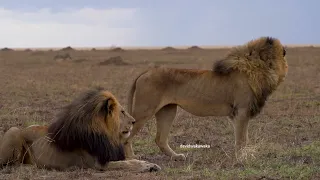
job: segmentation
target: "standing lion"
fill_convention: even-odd
[[[281,43],[278,39],[270,37],[261,37],[247,43],[244,45],[233,48],[227,56],[213,64],[213,70],[179,69],[159,67],[151,69],[139,75],[132,85],[128,99],[128,111],[136,120],[132,132],[125,145],[125,152],[128,157],[134,157],[132,146],[132,138],[153,115],[155,115],[157,124],[157,132],[155,141],[162,152],[175,160],[186,160],[185,154],[178,154],[169,147],[168,142],[168,135],[177,111],[177,105],[192,114],[198,116],[227,116],[232,120],[235,134],[235,146],[236,158],[239,154],[239,152],[248,142],[248,125],[249,119],[253,118],[261,111],[269,95],[274,91],[287,75],[288,67],[286,57],[286,51]],[[135,95],[135,101],[132,100]]]
[[[161,169],[158,165],[144,161],[134,159],[126,160],[123,145],[124,140],[130,135],[135,119],[126,112],[119,103],[113,94],[101,88],[97,88],[86,92],[77,98],[62,110],[53,123],[48,126],[33,125],[23,129],[15,127],[10,128],[4,135],[0,144],[0,167],[9,165],[26,164],[32,164],[42,168],[65,170],[70,167],[89,168],[100,170],[125,170],[142,172],[157,171]]]

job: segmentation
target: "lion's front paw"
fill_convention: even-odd
[[[143,172],[156,172],[161,170],[161,167],[156,164],[152,163],[147,163],[144,168],[140,171]]]
[[[186,156],[183,154],[178,154],[171,156],[171,160],[178,161],[185,161],[186,160]]]
[[[161,167],[156,164],[145,161],[137,160],[130,160],[132,164],[133,163],[134,163],[133,167],[134,167],[136,171],[141,172],[153,172],[160,171],[161,169]]]

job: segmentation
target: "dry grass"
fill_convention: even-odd
[[[196,117],[180,109],[173,126],[170,137],[170,144],[178,152],[182,152],[188,155],[186,162],[171,162],[168,157],[161,154],[154,142],[155,134],[155,122],[152,118],[135,139],[134,151],[142,157],[140,158],[162,165],[163,171],[158,173],[133,174],[119,171],[99,173],[92,170],[85,170],[75,169],[64,172],[41,170],[31,166],[24,166],[0,170],[0,179],[125,179],[268,179],[320,179],[320,173],[320,82],[320,48],[312,47],[297,47],[288,49],[289,73],[287,79],[270,98],[262,113],[250,122],[250,147],[244,151],[247,155],[242,164],[235,163],[234,152],[234,140],[232,127],[225,118],[211,117]],[[31,124],[38,123],[43,124],[50,123],[59,109],[73,99],[75,95],[86,89],[99,85],[107,88],[115,94],[122,104],[126,106],[127,91],[134,78],[152,64],[162,65],[172,67],[210,69],[214,60],[221,58],[227,51],[227,49],[176,50],[172,51],[154,50],[123,50],[114,51],[97,49],[93,51],[78,50],[68,51],[72,60],[58,62],[52,59],[60,52],[54,51],[0,51],[0,58],[0,130],[1,134],[11,126],[24,127]],[[119,56],[131,66],[106,65],[102,66],[98,64],[111,57]],[[211,148],[203,149],[181,149],[179,144],[208,144]]]

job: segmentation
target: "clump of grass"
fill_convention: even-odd
[[[257,158],[246,161],[243,167],[239,168],[219,170],[215,172],[215,178],[220,179],[230,179],[237,177],[242,179],[253,178],[259,178],[284,179],[293,179],[297,180],[302,179],[310,179],[314,176],[320,173],[320,142],[312,142],[314,143],[297,148],[291,149],[281,152],[275,153],[278,155],[272,156],[268,156],[269,152],[264,152]]]
[[[154,155],[158,153],[160,153],[158,148],[154,142],[151,138],[142,138],[140,139],[136,139],[133,143],[134,149],[136,153],[147,155]]]

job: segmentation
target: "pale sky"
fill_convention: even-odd
[[[320,1],[312,0],[305,1],[299,0],[193,0],[163,0],[159,1],[145,0],[119,0],[115,1],[105,0],[28,0],[0,0],[0,21],[1,25],[0,48],[5,47],[15,48],[24,47],[96,47],[125,46],[169,46],[210,45],[233,45],[242,44],[252,39],[262,36],[272,36],[278,38],[285,44],[320,44],[320,26],[319,22],[320,16]]]

